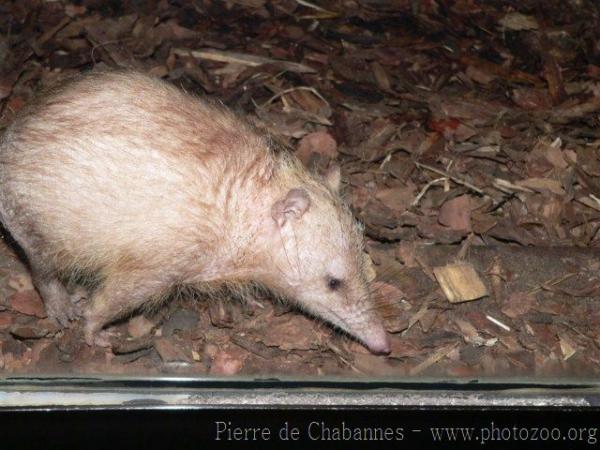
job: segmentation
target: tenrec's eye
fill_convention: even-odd
[[[342,280],[336,278],[330,277],[328,277],[328,288],[333,291],[339,289],[342,283]]]

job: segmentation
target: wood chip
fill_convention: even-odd
[[[174,343],[174,342],[167,338],[161,338],[154,341],[154,346],[160,357],[162,361],[166,363],[179,362],[188,362],[189,359],[182,349]]]
[[[491,322],[498,326],[506,331],[511,331],[511,328],[506,325],[497,319],[489,315],[484,316]]]
[[[291,72],[304,73],[313,73],[317,71],[309,66],[303,64],[249,54],[207,48],[195,50],[180,48],[176,48],[173,53],[179,56],[191,56],[195,58],[218,62],[235,63],[253,67],[268,64],[273,64]]]
[[[409,370],[409,375],[413,376],[417,375],[425,370],[432,365],[436,363],[449,354],[458,346],[458,343],[454,343],[443,347],[436,351],[432,355],[416,366]]]
[[[41,318],[47,317],[43,302],[36,290],[29,290],[16,293],[10,297],[10,305],[13,310],[25,315],[34,316]]]
[[[577,351],[577,347],[569,337],[565,334],[562,334],[558,336],[559,338],[559,342],[561,350],[563,354],[563,360],[565,361],[572,357]]]
[[[470,263],[464,263],[449,264],[442,267],[438,267],[433,269],[436,279],[449,302],[454,303],[476,300],[488,295],[487,288],[481,280],[475,269]]]

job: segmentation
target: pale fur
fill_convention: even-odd
[[[296,300],[304,309],[345,329],[376,349],[385,337],[379,322],[371,310],[363,265],[361,232],[334,188],[308,172],[290,152],[273,151],[267,139],[224,108],[189,95],[164,82],[137,73],[109,72],[88,74],[51,91],[27,108],[7,131],[0,144],[0,219],[25,251],[31,263],[34,282],[44,298],[50,315],[64,323],[74,315],[62,313],[70,308],[57,278],[94,276],[99,285],[86,312],[86,336],[88,340],[107,323],[125,313],[161,298],[175,287],[190,285],[209,291],[222,284],[241,292],[248,283],[264,286],[279,295]],[[272,217],[272,206],[294,188],[306,191],[311,202],[308,211],[279,228]],[[327,292],[326,276],[332,271],[346,282],[344,294]]]

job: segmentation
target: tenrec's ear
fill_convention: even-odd
[[[275,202],[272,207],[271,211],[272,217],[279,227],[283,227],[288,220],[293,219],[298,219],[307,211],[310,206],[310,198],[305,190],[300,188],[295,188],[290,190],[284,198]]]
[[[341,173],[340,166],[336,164],[332,164],[327,170],[324,175],[324,181],[328,187],[334,191],[339,194],[341,186]]]

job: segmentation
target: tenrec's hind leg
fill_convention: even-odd
[[[78,316],[78,306],[72,303],[70,295],[63,284],[56,275],[43,272],[36,268],[35,264],[31,264],[32,270],[32,281],[35,287],[38,291],[44,302],[48,317],[64,327],[68,327],[71,321],[74,321]]]
[[[91,301],[84,314],[86,321],[84,329],[85,342],[91,346],[95,344],[102,346],[108,346],[109,344],[101,333],[102,328],[117,319],[137,309],[150,299],[160,294],[170,287],[170,282],[164,278],[164,272],[159,272],[154,274],[150,271],[138,270],[116,273],[105,279],[103,284],[92,295]]]

